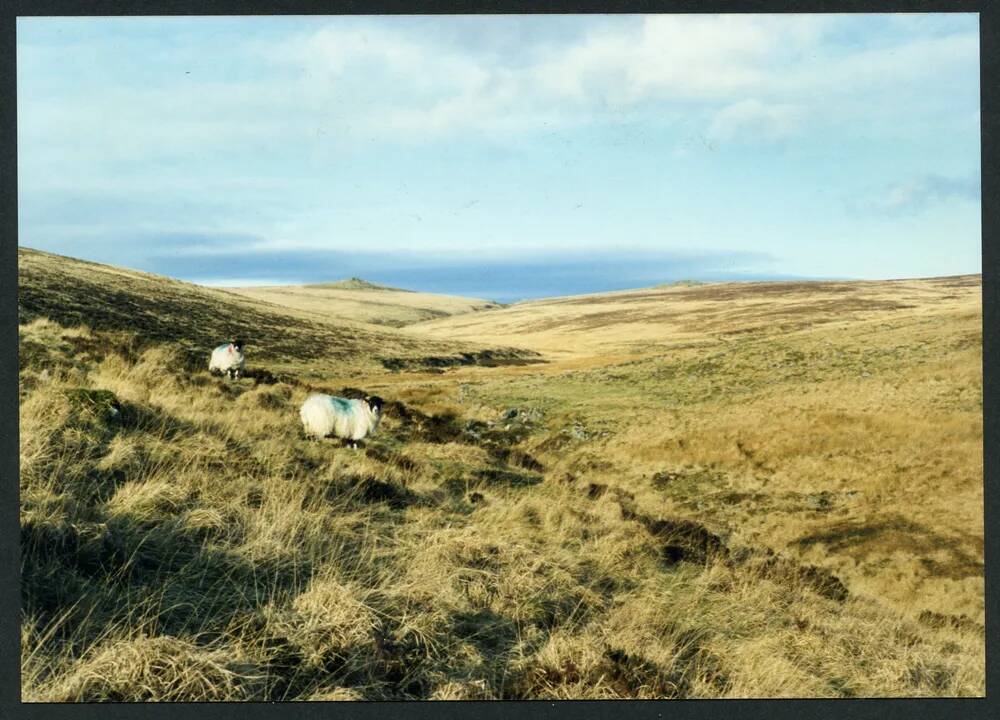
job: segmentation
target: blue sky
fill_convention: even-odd
[[[321,282],[353,275],[412,288],[504,299],[626,288],[674,280],[806,277],[891,278],[980,272],[979,24],[975,14],[861,15],[777,15],[155,18],[19,18],[17,23],[19,244],[216,285]]]

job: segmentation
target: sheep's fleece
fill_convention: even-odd
[[[302,405],[300,415],[306,434],[319,438],[323,438],[332,435],[352,442],[362,439],[375,432],[381,416],[381,400],[376,397],[374,406],[370,405],[368,400],[348,399],[322,394],[312,394]]]
[[[216,347],[212,352],[209,367],[210,371],[216,370],[222,373],[232,372],[236,374],[244,368],[244,353],[233,342]]]

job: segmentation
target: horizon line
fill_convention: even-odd
[[[277,282],[256,282],[251,278],[214,278],[198,281],[123,265],[118,265],[39,249],[18,243],[18,249],[67,259],[79,262],[159,277],[199,287],[216,290],[322,286],[355,280],[381,286],[377,289],[413,292],[434,295],[488,300],[502,304],[511,304],[528,300],[539,300],[563,297],[578,297],[590,295],[603,295],[655,288],[683,287],[685,283],[695,283],[707,285],[737,284],[849,282],[854,283],[892,282],[929,280],[976,276],[982,276],[982,272],[924,276],[903,276],[876,278],[865,278],[826,276],[783,276],[776,273],[769,279],[766,273],[746,273],[752,276],[747,278],[701,279],[696,275],[677,280],[611,290],[598,290],[565,294],[535,295],[506,302],[502,302],[485,297],[454,294],[388,284],[355,275],[350,275],[321,281]]]

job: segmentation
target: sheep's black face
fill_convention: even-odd
[[[377,396],[366,397],[366,402],[367,402],[372,412],[380,414],[383,406],[383,399]]]
[[[244,341],[239,339],[235,339],[232,344],[238,351],[242,352],[244,344]]]

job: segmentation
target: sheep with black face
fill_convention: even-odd
[[[350,399],[322,394],[313,394],[306,399],[300,410],[300,417],[306,434],[319,439],[333,435],[356,449],[357,442],[375,433],[381,418],[383,401],[380,397],[372,396],[361,399]]]
[[[243,351],[244,343],[241,339],[236,339],[231,342],[217,347],[212,352],[209,363],[209,370],[213,373],[217,372],[226,375],[231,379],[238,379],[244,368],[245,359]]]

